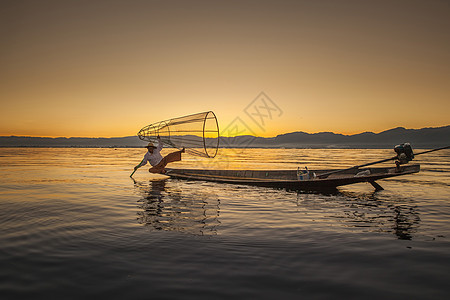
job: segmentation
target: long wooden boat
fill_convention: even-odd
[[[349,169],[337,172],[334,170],[309,170],[309,177],[304,174],[299,175],[298,170],[225,170],[203,169],[184,169],[166,168],[166,175],[175,178],[187,180],[194,180],[209,181],[223,183],[249,185],[297,190],[311,191],[332,190],[340,186],[348,185],[363,182],[368,182],[377,190],[384,189],[375,181],[382,179],[410,174],[416,173],[420,171],[420,165],[417,164],[394,167],[360,168]],[[322,177],[321,174],[329,174]]]

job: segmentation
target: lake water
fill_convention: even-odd
[[[267,188],[167,179],[161,175],[151,175],[143,168],[139,169],[132,180],[129,176],[144,154],[144,149],[76,149],[0,148],[0,299],[79,299],[98,297],[105,299],[270,299],[450,299],[450,150],[445,150],[419,156],[414,160],[422,166],[421,173],[379,181],[386,190],[375,192],[370,184],[359,184],[341,188],[334,194],[302,193]],[[310,169],[343,168],[394,156],[393,150],[277,149],[225,149],[214,159],[203,159],[187,155],[172,167],[238,168],[245,169],[294,169],[306,166]]]

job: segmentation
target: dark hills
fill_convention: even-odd
[[[313,134],[302,132],[295,132],[282,134],[272,138],[263,138],[259,137],[243,136],[231,138],[221,138],[221,145],[224,146],[236,147],[248,145],[251,147],[275,147],[298,148],[390,148],[400,143],[409,142],[413,147],[420,148],[435,148],[450,145],[450,126],[443,126],[445,127],[416,129],[407,129],[400,127],[378,133],[368,132],[352,135],[337,134],[330,132],[322,132]]]
[[[225,137],[220,137],[220,143],[221,147],[236,147],[277,148],[281,147],[290,148],[390,148],[400,143],[409,142],[415,148],[435,148],[450,145],[450,126],[416,129],[407,129],[400,127],[384,131],[379,133],[367,132],[351,135],[336,134],[331,132],[310,133],[300,132],[292,132],[268,138],[249,136]],[[0,139],[0,147],[143,147],[146,143],[135,136],[108,138],[81,138],[73,137],[69,138],[61,137],[57,138],[14,136],[2,136]]]

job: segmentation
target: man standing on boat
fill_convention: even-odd
[[[157,136],[158,144],[157,148],[151,141],[146,147],[148,151],[145,155],[143,159],[140,164],[134,167],[135,172],[139,168],[145,165],[149,162],[152,167],[149,170],[150,173],[158,173],[165,174],[165,166],[169,163],[177,161],[181,161],[181,154],[185,152],[184,146],[182,150],[171,153],[164,157],[160,153],[163,147],[163,143],[162,143],[159,135]]]

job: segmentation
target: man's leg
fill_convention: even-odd
[[[178,151],[170,153],[162,159],[160,163],[159,163],[155,166],[149,169],[149,172],[152,173],[165,173],[165,166],[169,163],[179,161],[181,161],[181,153],[185,152],[183,151],[185,150],[181,150],[179,151]]]
[[[164,166],[172,162],[181,161],[181,154],[183,150],[181,150],[179,151],[173,152],[164,157],[163,160],[165,163],[165,165]]]

